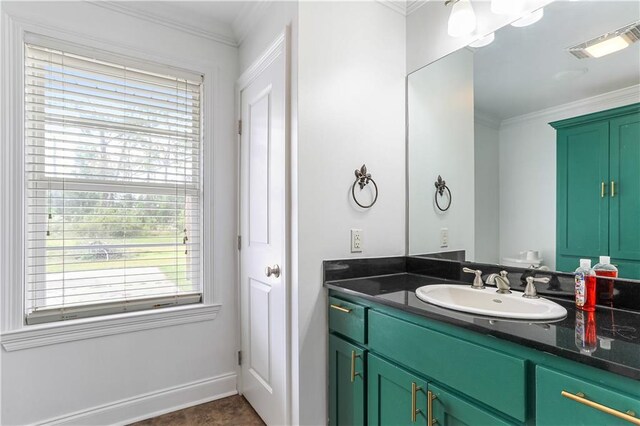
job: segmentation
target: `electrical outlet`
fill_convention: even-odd
[[[440,235],[440,246],[443,248],[448,247],[448,228],[441,228]]]
[[[362,246],[362,230],[360,229],[351,229],[351,252],[354,253],[359,253],[363,251]]]

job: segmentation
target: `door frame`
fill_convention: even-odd
[[[243,72],[236,82],[235,93],[236,151],[237,169],[236,184],[237,236],[241,237],[241,178],[242,174],[241,165],[241,137],[239,125],[242,116],[241,93],[246,88],[277,58],[284,54],[285,72],[285,109],[284,125],[285,145],[285,183],[284,194],[285,204],[284,209],[285,213],[283,258],[280,265],[283,272],[283,283],[285,294],[285,381],[285,417],[287,425],[291,423],[292,413],[291,335],[292,326],[292,296],[291,237],[292,233],[291,228],[291,136],[292,130],[291,109],[291,28],[288,24],[284,29],[253,63]],[[237,266],[236,271],[236,306],[238,330],[235,346],[238,352],[242,350],[242,336],[241,275],[241,249],[236,245]],[[243,394],[242,367],[238,362],[236,366],[238,393]]]

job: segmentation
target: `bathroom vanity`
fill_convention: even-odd
[[[414,291],[421,286],[442,283],[471,284],[453,280],[444,271],[452,265],[408,257],[325,262],[325,285],[328,289],[329,347],[329,425],[354,424],[491,425],[521,424],[534,425],[613,425],[640,424],[640,312],[601,308],[591,317],[575,309],[571,301],[558,298],[553,300],[567,309],[567,317],[557,322],[510,321],[467,314],[431,305],[418,299]],[[518,281],[512,280],[512,289],[521,291]]]

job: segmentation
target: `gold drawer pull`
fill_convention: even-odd
[[[353,383],[355,380],[356,376],[361,376],[360,373],[356,373],[356,358],[360,358],[360,355],[359,355],[355,353],[357,352],[352,350],[351,355],[351,382]]]
[[[624,413],[601,404],[588,400],[583,393],[580,392],[575,395],[563,390],[561,393],[561,395],[572,400],[580,403],[603,412],[610,415],[614,416],[627,421],[631,423],[636,425],[640,425],[640,419],[635,417],[635,413],[631,411]]]
[[[423,388],[417,386],[416,382],[412,382],[412,391],[411,416],[411,420],[414,424],[415,423],[417,418],[417,415],[421,410],[417,408],[417,392]]]
[[[605,182],[603,182],[605,181],[601,182],[601,198],[604,198],[605,196]]]
[[[346,308],[345,308],[341,306],[333,304],[332,304],[329,306],[333,309],[335,309],[341,312],[348,313],[349,313],[353,310]]]
[[[438,423],[436,419],[433,419],[433,402],[437,397],[433,395],[432,391],[428,391],[427,394],[427,415],[428,419],[427,426],[431,426],[436,424]]]
[[[615,183],[612,179],[611,184],[611,197],[615,197]]]

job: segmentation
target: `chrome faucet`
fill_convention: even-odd
[[[548,283],[551,279],[547,277],[535,278],[531,276],[526,277],[527,284],[524,292],[523,297],[528,298],[539,298],[535,285],[535,282]]]
[[[465,267],[463,267],[463,272],[467,273],[471,273],[475,274],[475,277],[473,283],[472,288],[477,289],[483,289],[485,288],[484,283],[482,279],[482,271],[480,270],[475,270]]]
[[[490,285],[494,285],[498,288],[497,293],[503,294],[507,294],[511,293],[510,288],[510,283],[507,277],[508,272],[504,270],[499,273],[500,274],[492,273],[487,277],[485,282]]]

